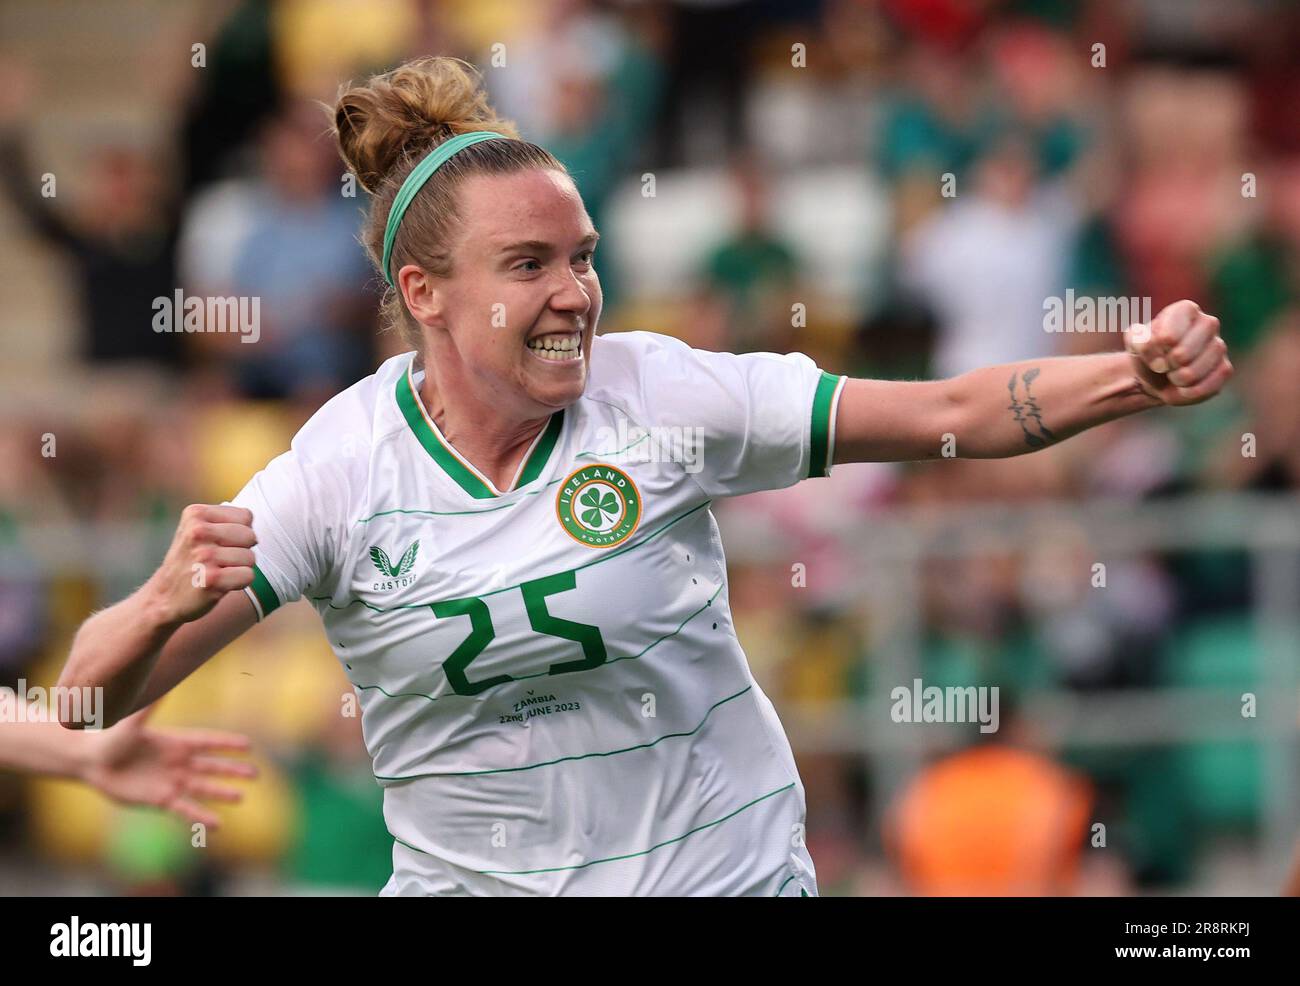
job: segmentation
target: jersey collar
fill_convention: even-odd
[[[556,445],[564,422],[564,409],[555,411],[546,426],[533,441],[510,487],[504,491],[498,490],[493,483],[457,452],[442,435],[424,407],[414,380],[414,356],[405,372],[397,378],[396,399],[405,420],[417,439],[437,465],[468,494],[477,499],[491,499],[527,486],[540,476]]]

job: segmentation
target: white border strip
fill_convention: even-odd
[[[837,417],[839,400],[842,392],[849,379],[847,375],[841,375],[833,395],[829,411],[829,425],[825,471],[824,476],[830,476],[833,468]]]

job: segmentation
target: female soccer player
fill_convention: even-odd
[[[592,258],[598,235],[564,166],[493,113],[471,69],[451,58],[415,61],[340,94],[334,120],[343,158],[373,196],[364,241],[391,289],[387,311],[411,348],[328,402],[230,504],[188,506],[160,570],[131,597],[89,619],[77,634],[61,684],[105,686],[108,714],[121,715],[161,695],[253,623],[289,601],[309,597],[361,700],[364,732],[394,843],[392,877],[382,894],[816,895],[815,868],[803,843],[804,795],[790,747],[771,704],[754,682],[729,616],[725,560],[710,505],[716,499],[824,476],[833,463],[936,458],[947,440],[965,457],[1003,457],[1042,448],[1102,422],[1157,405],[1198,403],[1216,393],[1232,373],[1214,319],[1184,300],[1129,337],[1129,352],[994,366],[937,383],[853,380],[823,372],[805,355],[707,353],[651,331],[596,336],[603,296]]]

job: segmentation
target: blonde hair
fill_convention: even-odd
[[[391,271],[414,263],[435,276],[448,277],[453,269],[450,247],[461,222],[455,190],[466,177],[477,174],[506,174],[538,167],[568,172],[550,152],[521,138],[513,122],[499,118],[490,105],[479,72],[467,62],[447,55],[415,59],[359,85],[343,85],[334,106],[334,133],[344,162],[372,197],[361,238],[380,276],[386,220],[397,193],[409,173],[434,147],[460,133],[489,130],[512,139],[488,140],[460,150],[434,173],[407,208],[393,244]],[[399,290],[387,288],[383,302],[384,329],[397,328],[411,347],[422,349],[421,329],[407,310]]]

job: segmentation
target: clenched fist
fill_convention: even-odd
[[[162,564],[147,583],[164,622],[177,625],[195,620],[211,610],[226,593],[247,588],[253,581],[255,560],[252,548],[258,541],[251,526],[252,512],[242,507],[194,504],[184,508],[175,536]]]
[[[1227,346],[1219,334],[1219,319],[1203,312],[1194,301],[1182,300],[1164,307],[1148,325],[1132,325],[1124,332],[1125,348],[1134,356],[1141,385],[1150,396],[1168,405],[1180,406],[1200,403],[1217,394],[1234,373],[1227,355]]]

